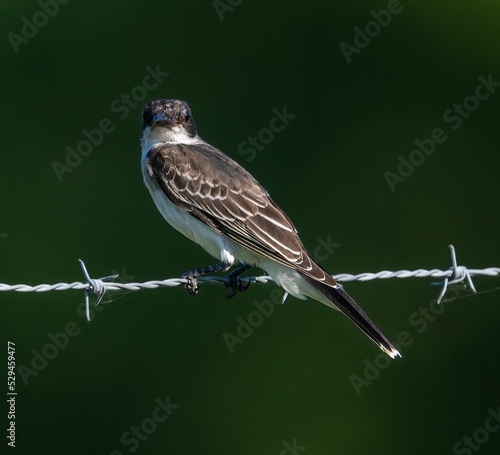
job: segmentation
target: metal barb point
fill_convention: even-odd
[[[437,303],[440,304],[442,299],[446,293],[449,285],[458,283],[462,282],[466,280],[471,290],[475,293],[477,293],[468,270],[466,266],[458,266],[456,255],[456,252],[454,246],[450,244],[449,246],[451,253],[452,267],[449,268],[452,272],[450,276],[444,278],[443,286],[437,300]]]
[[[79,258],[79,262],[87,284],[89,286],[84,290],[85,298],[86,314],[86,318],[90,323],[90,303],[89,292],[92,292],[93,294],[97,294],[95,305],[99,305],[106,291],[105,281],[109,281],[115,279],[120,275],[117,274],[108,276],[97,279],[93,279],[91,278],[83,261]]]

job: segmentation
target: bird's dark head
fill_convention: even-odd
[[[147,103],[142,113],[143,121],[143,141],[146,136],[152,135],[160,142],[165,141],[170,142],[181,143],[194,139],[197,135],[196,127],[189,105],[184,101],[172,99],[158,99]]]

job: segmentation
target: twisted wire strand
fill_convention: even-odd
[[[47,284],[41,284],[33,286],[23,284],[11,285],[0,283],[0,291],[33,292],[63,291],[72,289],[85,291],[86,317],[90,322],[90,293],[96,295],[95,305],[99,304],[107,291],[115,291],[119,290],[138,291],[144,289],[152,289],[187,284],[188,280],[181,278],[148,281],[143,283],[123,283],[110,281],[119,275],[113,275],[95,279],[91,278],[83,261],[79,260],[86,282],[82,282]],[[443,285],[437,300],[439,304],[446,293],[449,285],[465,281],[473,292],[477,292],[472,281],[472,276],[496,276],[500,274],[500,267],[491,267],[483,269],[468,269],[464,266],[458,266],[454,246],[449,244],[451,253],[452,267],[446,270],[433,269],[429,270],[419,269],[412,271],[405,270],[393,271],[386,270],[375,273],[363,273],[355,275],[349,274],[343,274],[333,275],[338,282],[361,281],[368,281],[377,279],[408,278],[414,277],[419,278],[431,277],[436,278],[443,278]],[[264,284],[273,281],[271,277],[265,276],[240,278],[243,283],[259,283]],[[196,280],[205,283],[229,283],[229,278],[217,276],[200,277]],[[282,303],[286,300],[288,293],[284,293]]]
[[[41,284],[33,286],[23,284],[11,285],[0,283],[0,291],[33,292],[64,291],[72,289],[84,291],[87,321],[90,321],[90,293],[94,294],[96,298],[93,305],[98,305],[107,291],[115,291],[119,290],[138,291],[144,289],[152,289],[187,284],[188,280],[181,278],[148,281],[143,283],[124,283],[111,281],[119,276],[113,275],[95,279],[91,278],[83,261],[79,260],[86,282],[59,283],[53,284]],[[448,289],[448,285],[466,281],[470,289],[475,293],[477,292],[472,281],[472,276],[496,276],[500,274],[500,267],[491,267],[483,269],[471,269],[457,264],[456,253],[453,245],[449,245],[451,256],[452,267],[446,270],[433,269],[429,270],[424,269],[391,271],[384,270],[376,273],[344,274],[333,275],[338,282],[361,281],[369,281],[377,279],[406,278],[414,277],[419,278],[431,277],[436,278],[443,278],[443,285],[437,300],[438,305],[441,302]],[[273,281],[271,277],[266,275],[257,277],[244,277],[239,279],[244,283],[259,283],[264,284]],[[205,283],[230,283],[230,278],[216,276],[200,277],[196,280]],[[289,293],[285,292],[282,299],[283,304]]]
[[[154,289],[162,287],[169,287],[182,285],[187,283],[187,279],[177,278],[172,278],[163,280],[153,280],[141,283],[135,282],[126,283],[105,281],[101,279],[94,279],[87,283],[79,282],[31,285],[23,284],[10,285],[0,282],[0,291],[31,292],[41,292],[75,290],[93,290],[97,282],[104,291],[111,291],[122,290],[137,291],[145,289]],[[407,278],[452,278],[457,275],[453,268],[446,270],[433,269],[429,270],[424,269],[391,271],[384,270],[374,273],[349,274],[345,273],[334,275],[335,280],[342,282],[360,281],[364,282],[378,279]],[[469,269],[459,265],[457,269],[461,275],[467,273],[472,277],[477,276],[500,276],[500,267],[491,267],[483,269]],[[256,283],[265,284],[274,280],[269,276],[264,275],[240,278],[245,283]],[[229,279],[217,276],[198,277],[199,283],[216,284],[228,283]],[[457,282],[464,279],[456,278]],[[103,293],[101,291],[95,293]]]

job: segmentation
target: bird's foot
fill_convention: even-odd
[[[228,269],[232,265],[226,262],[223,262],[216,264],[191,270],[184,273],[181,276],[182,279],[186,279],[188,282],[182,286],[191,294],[194,295],[198,294],[199,289],[198,282],[197,278],[206,274],[211,273],[219,272],[228,270]]]
[[[243,264],[234,270],[224,277],[229,280],[223,284],[224,289],[231,288],[232,292],[225,297],[230,298],[235,296],[238,292],[242,292],[247,290],[251,283],[249,279],[247,283],[245,283],[238,277],[243,273],[253,267],[246,263]]]
[[[226,289],[229,288],[231,289],[231,293],[226,296],[226,298],[231,298],[235,296],[238,292],[242,292],[248,289],[251,283],[250,280],[246,283],[242,281],[242,279],[237,276],[230,276],[230,274],[225,277],[229,279],[229,281],[224,283],[223,287]]]
[[[181,279],[185,279],[188,281],[183,286],[186,291],[190,294],[193,295],[197,295],[199,291],[197,276],[190,271],[191,272],[186,272],[181,275]]]

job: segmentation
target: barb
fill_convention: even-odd
[[[98,279],[91,279],[84,263],[80,258],[79,262],[84,275],[88,286],[85,290],[85,294],[86,317],[87,321],[90,321],[90,304],[89,291],[97,295],[95,303],[96,307],[100,303],[106,292],[105,282],[118,277],[118,274],[108,276]]]
[[[87,314],[87,320],[90,318],[89,302],[91,293],[97,295],[95,305],[99,304],[106,292],[122,290],[135,291],[183,285],[187,283],[187,279],[175,278],[149,281],[141,283],[123,283],[109,281],[118,277],[118,275],[112,275],[97,279],[91,279],[83,261],[79,260],[86,282],[59,283],[53,284],[41,284],[33,286],[23,284],[11,285],[0,283],[0,291],[31,292],[39,292],[77,290],[84,290]],[[386,270],[375,273],[363,273],[355,275],[344,273],[333,276],[338,282],[363,281],[369,281],[377,279],[406,278],[444,278],[443,285],[438,298],[438,303],[440,303],[450,285],[465,281],[473,292],[477,292],[472,281],[472,276],[486,276],[491,277],[500,275],[500,267],[491,267],[483,269],[471,269],[457,264],[456,254],[453,245],[449,245],[453,266],[446,270],[434,269],[428,270],[424,269],[391,271]],[[199,282],[210,284],[222,284],[230,282],[228,278],[217,276],[198,277]],[[266,284],[273,281],[270,276],[260,276],[242,277],[241,282],[246,283],[255,283]],[[285,301],[287,293],[282,300]]]
[[[477,293],[472,281],[470,273],[466,267],[457,265],[456,253],[453,245],[449,245],[450,250],[451,252],[452,266],[449,270],[453,271],[452,272],[451,276],[444,279],[443,287],[437,300],[438,305],[440,303],[446,292],[449,284],[453,284],[461,282],[467,279],[467,282],[473,293]]]

